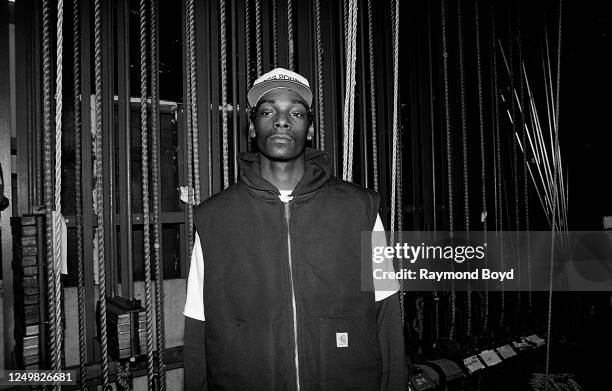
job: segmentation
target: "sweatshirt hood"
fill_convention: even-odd
[[[331,166],[329,157],[325,152],[310,148],[306,148],[304,157],[305,161],[304,173],[301,179],[296,186],[292,193],[293,196],[305,195],[314,192],[328,182],[331,177]],[[239,154],[237,161],[241,171],[240,180],[248,187],[258,192],[263,192],[277,196],[280,194],[276,187],[261,176],[260,172],[259,157],[259,153],[248,152],[244,152]]]

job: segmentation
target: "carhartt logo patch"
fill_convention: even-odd
[[[345,333],[336,333],[336,343],[338,348],[344,347],[348,347],[348,333],[344,332]]]

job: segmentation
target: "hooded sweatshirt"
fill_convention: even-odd
[[[206,321],[186,318],[184,356],[186,390],[406,390],[406,367],[403,335],[397,294],[376,303],[373,289],[364,290],[362,283],[371,279],[371,270],[361,264],[361,233],[371,231],[378,213],[379,197],[376,193],[332,176],[328,157],[324,152],[307,149],[303,176],[292,193],[291,202],[280,202],[278,189],[260,175],[258,154],[244,153],[239,156],[240,180],[234,185],[200,204],[195,210],[195,222],[203,253],[204,265],[203,297]]]

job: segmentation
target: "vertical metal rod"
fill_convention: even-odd
[[[179,254],[181,262],[181,272],[180,274],[182,278],[186,278],[189,268],[189,261],[191,254],[188,254],[189,240],[187,229],[187,223],[180,224],[179,243],[181,244],[179,247]],[[185,112],[182,108],[177,117],[177,134],[180,145],[177,162],[179,167],[184,167],[185,155],[184,151],[186,146],[185,139],[185,126],[186,116]],[[178,174],[179,178],[179,186],[186,186],[185,170],[179,170]],[[183,216],[183,221],[187,222],[187,210],[186,207]]]
[[[213,184],[211,148],[211,102],[210,98],[211,90],[211,81],[210,68],[217,63],[207,61],[210,51],[210,44],[208,20],[209,16],[209,6],[208,2],[197,1],[195,4],[195,30],[196,34],[195,45],[196,70],[197,88],[198,106],[197,104],[198,115],[199,147],[200,165],[199,169],[200,175],[206,175],[206,180],[200,181],[202,198],[209,198],[212,194]]]
[[[262,1],[261,11],[262,11],[261,19],[262,21],[262,39],[263,43],[262,47],[263,57],[263,73],[265,73],[272,69],[272,48],[270,44],[271,41],[272,25],[270,4],[269,1]]]
[[[289,68],[289,43],[287,39],[288,33],[287,0],[272,0],[270,6],[272,9],[272,16],[270,24],[272,27],[270,32],[272,43],[272,50],[273,66],[280,67]],[[264,48],[269,41],[264,41]]]
[[[392,71],[386,56],[379,55],[375,57],[377,71],[375,76],[377,89],[382,92],[377,95],[378,121],[378,136],[379,150],[382,157],[389,156],[390,150],[389,148],[390,144],[389,139],[390,133],[388,130],[391,125],[389,119],[392,118],[392,101],[390,101],[389,93],[392,89],[389,82]],[[391,226],[388,224],[389,208],[389,184],[390,180],[389,175],[389,159],[380,159],[384,163],[380,166],[379,175],[379,191],[383,204],[384,213],[380,214],[386,227]],[[390,53],[391,48],[389,43],[393,40],[390,34],[390,29],[383,29],[378,35],[374,37],[374,46],[382,48],[383,53]],[[382,23],[388,23],[385,18],[386,12],[374,13],[374,25],[379,25]]]
[[[9,53],[12,39],[9,33],[9,23],[12,24],[9,18],[9,2],[3,2],[0,6],[0,52],[2,56],[0,60],[0,114],[0,165],[4,168],[3,175],[4,192],[10,199],[12,190],[17,188],[16,184],[12,177],[14,167],[11,149],[14,148],[11,139],[11,128],[13,124],[11,119],[12,94],[11,90],[13,82],[12,75],[16,75],[16,69],[12,70],[12,59]],[[0,257],[3,261],[0,268],[3,278],[3,290],[0,299],[3,303],[3,318],[0,322],[4,327],[3,339],[2,344],[3,348],[0,352],[0,368],[12,368],[11,358],[11,354],[14,344],[14,339],[10,337],[10,332],[14,327],[14,318],[12,313],[13,303],[13,271],[11,267],[12,248],[11,217],[17,205],[17,199],[13,198],[10,206],[0,213],[0,231],[3,230],[0,240]],[[9,362],[5,363],[5,357]]]
[[[210,68],[210,106],[207,114],[211,119],[211,141],[209,154],[212,160],[212,194],[219,192],[222,188],[222,174],[221,131],[221,123],[220,118],[221,114],[219,109],[221,88],[220,83],[221,77],[219,69],[216,65],[220,63],[219,50],[219,5],[218,1],[207,2],[209,7],[208,20],[208,34],[206,35],[210,41],[209,60],[211,64],[216,64]]]
[[[40,153],[34,152],[42,143],[35,141],[40,134],[38,122],[40,118],[40,102],[33,97],[40,97],[40,74],[37,66],[40,62],[39,39],[32,39],[39,37],[40,27],[39,17],[41,9],[29,0],[15,3],[15,85],[16,107],[22,108],[16,112],[16,128],[23,130],[17,138],[17,183],[17,211],[19,215],[31,213],[33,205],[40,205],[35,196],[39,191],[39,184],[36,180],[40,159],[33,157],[39,157]],[[10,288],[5,286],[5,293]]]
[[[133,286],[132,214],[131,153],[131,114],[130,91],[130,15],[129,0],[120,0],[117,7],[117,40],[118,46],[117,50],[118,90],[118,126],[119,152],[118,160],[119,166],[119,202],[120,206],[121,280],[121,295],[127,298],[134,297]]]
[[[38,131],[42,128],[43,122],[43,106],[40,97],[42,94],[42,68],[38,66],[32,65],[36,73],[37,77],[32,91],[34,99],[37,103],[36,117],[32,121],[32,125],[34,130],[33,139],[34,145],[32,149],[32,156],[41,156],[43,152],[43,137],[42,132]],[[42,9],[39,1],[32,0],[31,4],[35,14],[35,18],[32,22],[33,33],[32,38],[36,46],[32,48],[32,56],[30,60],[31,64],[38,64],[42,63],[41,52],[42,54],[40,38],[42,30]],[[35,185],[31,195],[33,200],[32,204],[39,206],[44,204],[43,179],[43,174],[44,168],[41,163],[41,159],[35,159],[33,166],[34,180]]]
[[[114,147],[115,143],[114,114],[114,60],[113,49],[114,45],[113,28],[113,3],[109,1],[102,1],[102,86],[103,92],[102,113],[104,117],[103,126],[103,163],[103,173],[104,199],[102,207],[105,221],[104,230],[104,237],[105,251],[108,256],[107,268],[107,293],[112,296],[116,295],[117,279],[117,271],[115,246],[116,242],[115,209],[115,159]]]
[[[310,81],[313,92],[316,92],[313,87],[315,66],[314,49],[315,39],[313,27],[312,15],[313,9],[311,5],[307,2],[294,1],[293,15],[300,15],[300,18],[294,18],[294,48],[299,48],[299,52],[296,50],[294,54],[294,65],[296,70]],[[313,103],[317,98],[313,94]]]
[[[230,20],[231,26],[231,63],[232,107],[232,139],[233,143],[232,148],[232,152],[229,156],[234,156],[234,159],[230,159],[230,165],[233,171],[234,182],[238,181],[238,175],[239,171],[236,162],[236,156],[238,151],[239,133],[238,110],[238,100],[237,102],[238,87],[237,46],[238,48],[237,35],[237,28],[236,11],[237,5],[236,0],[231,0]]]

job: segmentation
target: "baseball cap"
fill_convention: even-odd
[[[256,79],[247,94],[247,99],[250,106],[255,107],[263,95],[272,90],[280,88],[286,88],[296,92],[302,97],[310,108],[313,96],[307,79],[295,72],[282,68],[276,68]]]

